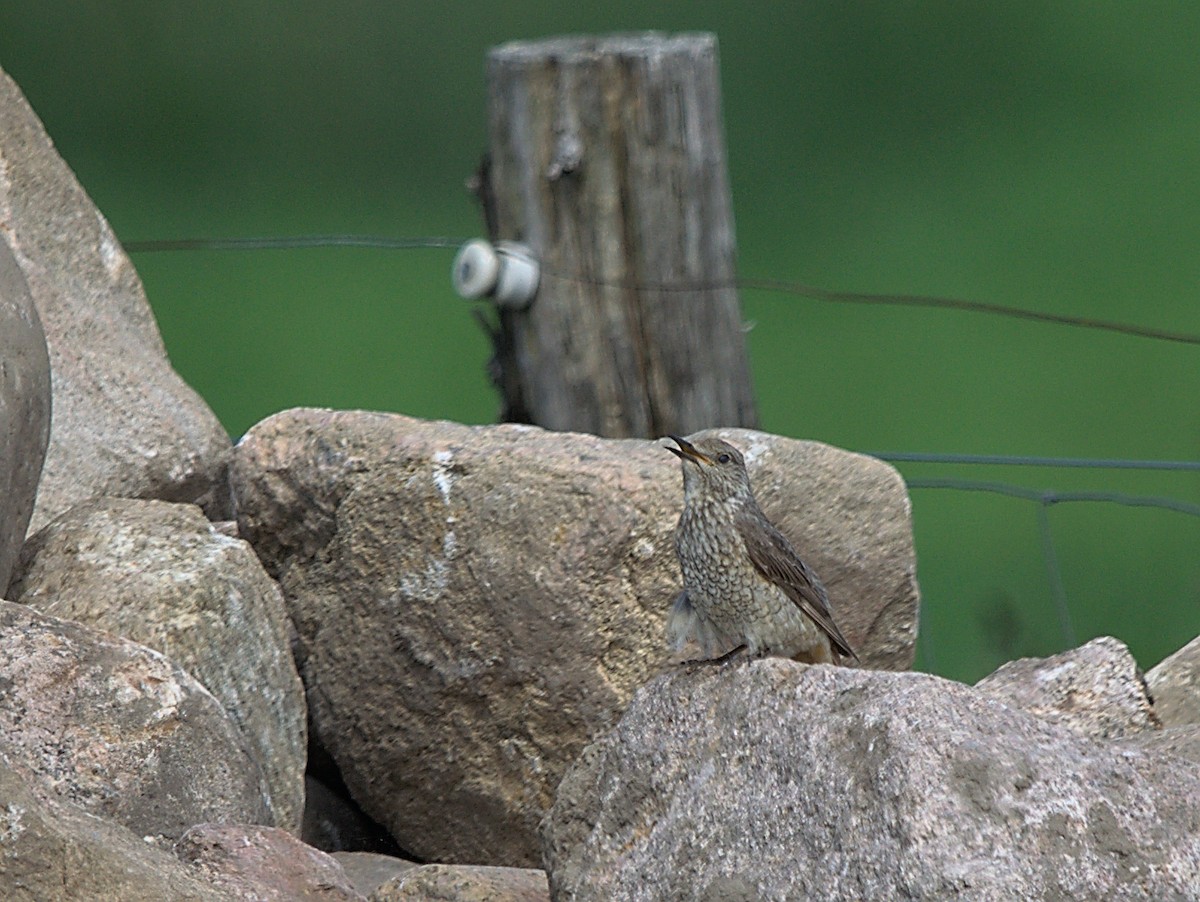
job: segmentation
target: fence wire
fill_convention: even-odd
[[[919,307],[970,312],[1064,326],[1114,332],[1130,336],[1168,342],[1200,345],[1200,334],[1008,306],[988,302],[918,295],[837,291],[790,280],[753,277],[737,278],[724,282],[693,282],[649,283],[583,278],[574,273],[561,273],[543,267],[541,276],[649,292],[687,292],[733,288],[783,293],[834,303]],[[128,253],[200,250],[285,250],[323,248],[366,248],[396,250],[458,248],[468,239],[441,237],[394,237],[369,235],[332,234],[287,237],[203,238],[129,241],[123,244]]]
[[[784,293],[828,302],[919,307],[976,313],[1048,324],[1111,332],[1144,339],[1200,346],[1200,335],[1133,324],[1024,309],[977,301],[903,294],[870,294],[836,291],[787,280],[751,277],[734,279],[724,283],[697,283],[647,284],[586,279],[588,283],[653,292],[680,292],[734,288]],[[1052,506],[1069,503],[1099,503],[1161,509],[1200,519],[1200,504],[1166,496],[1136,495],[1113,491],[1066,491],[1033,488],[1012,483],[951,478],[906,478],[908,489],[992,493],[1036,503],[1036,528],[1064,647],[1074,647],[1077,640],[1049,514]],[[393,237],[373,235],[332,234],[328,235],[169,239],[124,242],[126,252],[298,250],[320,248],[359,248],[385,250],[457,249],[469,239],[449,237]],[[1089,469],[1200,472],[1200,461],[1064,457],[893,451],[865,453],[891,463],[1036,467],[1052,469]],[[931,669],[937,669],[927,630],[920,633],[921,652]],[[543,270],[543,276],[580,281],[577,276]]]

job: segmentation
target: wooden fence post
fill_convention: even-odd
[[[488,55],[489,151],[478,185],[491,239],[521,241],[541,260],[541,281],[537,296],[526,309],[500,308],[495,373],[504,399],[503,419],[615,437],[684,434],[711,426],[756,426],[757,420],[735,279],[735,240],[721,115],[717,45],[713,34],[647,34],[565,38],[505,44]]]

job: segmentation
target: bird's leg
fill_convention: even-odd
[[[723,665],[728,663],[735,659],[739,654],[747,650],[746,644],[740,644],[729,651],[715,658],[706,658],[694,659],[682,662],[683,665],[701,664],[712,665]]]

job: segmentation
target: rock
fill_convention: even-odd
[[[1183,724],[1157,730],[1136,734],[1116,742],[1120,745],[1135,748],[1153,756],[1163,755],[1183,758],[1200,765],[1200,725],[1192,724]]]
[[[1200,889],[1200,768],[1186,760],[1088,739],[1067,727],[1010,707],[984,692],[924,674],[872,672],[767,659],[724,668],[686,667],[656,679],[637,694],[614,731],[588,747],[564,779],[543,828],[546,867],[554,900],[710,899],[1125,900],[1198,899]]]
[[[139,278],[109,226],[60,157],[14,81],[0,71],[0,218],[46,331],[52,379],[54,412],[48,450],[31,526],[34,531],[76,503],[98,496],[148,497],[200,503],[213,518],[230,515],[226,474],[230,450],[229,438],[204,401],[173,372]]]
[[[1153,700],[1155,712],[1164,725],[1171,726],[1189,724],[1200,724],[1200,636],[1154,666],[1146,675],[1148,690]]]
[[[1114,638],[1101,636],[1076,649],[1042,659],[1030,658],[1006,663],[975,686],[1009,705],[1070,728],[1082,735],[1096,739],[1123,738],[1158,727],[1140,670],[1126,646]]]
[[[266,818],[261,773],[220,704],[198,682],[159,653],[114,636],[36,612],[28,607],[0,600],[0,753],[30,769],[44,787],[88,812],[118,822],[141,836],[177,838],[192,824],[213,821],[254,822]]]
[[[418,866],[416,863],[392,856],[369,852],[358,852],[340,851],[332,853],[332,857],[341,865],[356,890],[365,896],[369,896],[377,889],[394,878]]]
[[[39,789],[0,755],[0,882],[6,902],[66,902],[70,900],[120,900],[124,902],[209,902],[227,898],[191,876],[184,865],[171,855],[152,846],[123,827],[91,815]]]
[[[259,826],[203,824],[192,828],[176,844],[176,854],[191,866],[195,873],[216,889],[235,898],[267,902],[305,902],[309,900],[365,900],[365,896],[355,890],[339,863],[329,855],[306,845],[282,829]]]
[[[28,541],[10,597],[44,612],[108,631],[163,652],[203,683],[225,707],[261,767],[266,784],[270,823],[298,834],[303,811],[306,750],[306,710],[304,692],[290,652],[287,616],[279,588],[263,569],[247,543],[218,533],[195,505],[107,497],[78,506],[44,528]]]
[[[426,860],[530,866],[540,862],[536,829],[563,772],[586,743],[612,725],[635,689],[667,662],[664,618],[681,584],[671,536],[683,502],[678,461],[655,443],[548,432],[524,426],[473,427],[380,414],[302,410],[281,413],[253,427],[236,449],[233,479],[241,531],[283,586],[299,634],[298,657],[308,693],[314,733],[335,759],[354,798],[412,855]],[[867,665],[903,667],[912,659],[917,600],[906,494],[896,471],[879,461],[814,444],[740,431],[723,432],[745,449],[765,507],[796,539],[830,587],[840,624]]]
[[[370,897],[370,902],[432,902],[440,900],[447,902],[549,902],[550,896],[545,872],[537,869],[483,866],[433,864],[417,867],[404,873],[379,887]]]
[[[26,282],[5,240],[0,235],[0,360],[3,364],[0,368],[0,597],[4,596],[32,514],[49,435],[51,404],[49,361],[41,324]]]

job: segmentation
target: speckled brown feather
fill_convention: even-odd
[[[844,657],[857,660],[857,656],[833,620],[826,591],[814,572],[804,563],[783,534],[766,519],[756,505],[754,510],[744,509],[734,521],[754,567],[766,578],[776,585],[828,636],[836,651]]]

